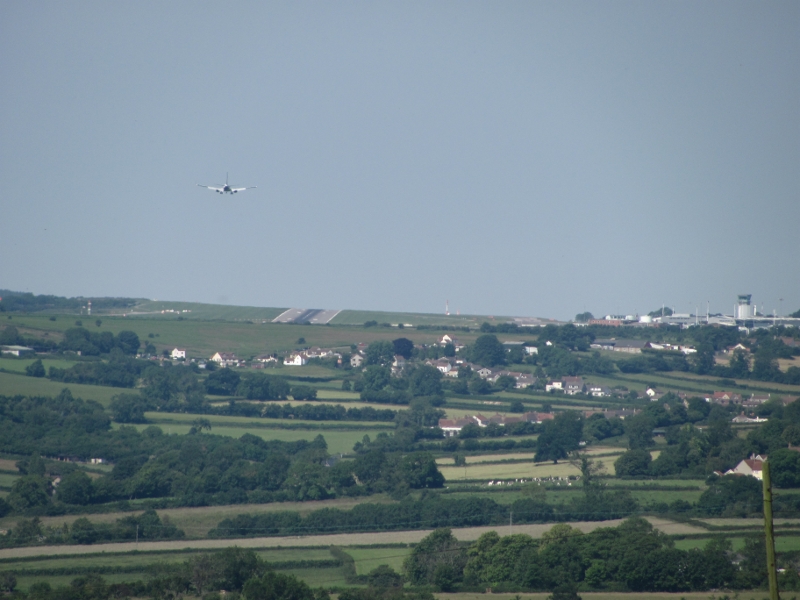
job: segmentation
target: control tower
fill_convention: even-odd
[[[738,302],[735,308],[735,318],[741,320],[750,319],[756,316],[756,307],[751,304],[751,294],[740,294],[738,297]]]

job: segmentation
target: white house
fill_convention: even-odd
[[[171,351],[170,355],[172,360],[186,360],[186,349],[180,349],[176,347]]]
[[[307,364],[308,360],[307,355],[302,352],[296,352],[290,354],[284,359],[283,364],[289,366],[302,366]]]
[[[361,367],[365,359],[364,356],[358,353],[353,353],[350,358],[350,363],[351,367],[356,368]]]
[[[219,365],[223,367],[231,367],[238,366],[239,360],[234,353],[222,352],[217,352],[209,359],[219,364]]]
[[[768,457],[754,454],[751,454],[750,458],[743,460],[735,467],[727,471],[725,475],[735,474],[751,476],[761,480],[763,476],[763,462]]]
[[[398,376],[402,375],[403,372],[406,367],[406,361],[404,357],[400,355],[395,355],[394,360],[391,366],[391,371],[392,375]]]
[[[444,359],[440,359],[436,361],[434,366],[441,372],[444,374],[446,374],[453,370],[453,365],[448,360]]]
[[[462,349],[465,345],[459,341],[455,336],[451,336],[445,333],[439,343],[440,346],[444,346],[448,344],[452,344],[456,349],[457,351]]]
[[[547,384],[546,383],[545,390],[548,392],[555,390],[556,391],[563,391],[563,382],[554,380]]]

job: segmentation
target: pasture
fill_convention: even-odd
[[[386,423],[363,421],[318,421],[294,419],[279,419],[260,417],[253,417],[214,415],[203,415],[211,424],[213,433],[219,427],[258,427],[270,429],[281,428],[281,426],[290,426],[294,428],[301,428],[305,426],[310,429],[320,430],[325,429],[337,430],[342,429],[360,429],[364,428],[393,430],[395,426],[391,423]],[[163,427],[169,425],[178,425],[191,424],[200,416],[196,414],[184,413],[170,413],[146,412],[145,416],[150,423]]]
[[[381,494],[354,498],[340,498],[316,501],[294,502],[277,502],[265,504],[244,504],[198,507],[188,507],[161,509],[156,511],[161,519],[166,517],[180,529],[184,530],[188,539],[201,539],[222,520],[242,514],[258,514],[281,511],[296,511],[303,515],[324,508],[333,508],[348,510],[361,503],[376,503],[381,504],[395,502],[387,496]],[[43,526],[56,527],[72,523],[82,515],[97,523],[112,523],[120,518],[130,516],[131,512],[105,512],[96,514],[76,515],[44,516],[40,517]],[[0,528],[12,528],[19,517],[6,517],[0,520]],[[135,506],[135,502],[130,503]]]
[[[350,453],[355,443],[361,441],[366,434],[372,438],[387,430],[375,428],[352,430],[336,430],[320,428],[314,429],[269,429],[257,426],[246,427],[232,426],[222,426],[212,428],[212,434],[238,438],[247,433],[257,436],[265,440],[292,441],[304,440],[311,441],[318,435],[322,435],[326,439],[329,454]],[[165,434],[173,434],[186,435],[192,427],[189,423],[164,424],[160,427]],[[150,424],[131,425],[141,431],[150,426]],[[115,429],[120,426],[118,424],[114,424]]]
[[[34,546],[0,549],[0,561],[17,560],[34,557],[73,557],[88,554],[138,552],[160,552],[219,549],[235,545],[240,547],[259,549],[268,548],[350,546],[368,546],[394,544],[415,544],[430,534],[432,530],[415,530],[366,533],[350,533],[278,537],[222,539],[207,539],[143,542],[124,542],[87,545]],[[453,528],[452,533],[459,541],[474,541],[489,531],[497,531],[500,535],[525,534],[538,539],[555,525],[551,523],[457,528]],[[645,517],[659,530],[669,535],[691,535],[708,533],[699,527],[662,518]],[[599,528],[619,526],[623,519],[605,521],[571,522],[570,525],[586,533]]]
[[[39,357],[14,358],[0,357],[0,367],[3,371],[25,374],[25,368],[37,360]],[[42,361],[45,370],[49,370],[50,366],[63,369],[71,367],[75,362],[57,358],[43,358]]]
[[[65,388],[69,389],[74,397],[86,400],[94,400],[107,407],[110,403],[112,397],[118,394],[132,391],[121,388],[71,383],[64,383],[42,378],[29,377],[21,374],[0,372],[0,394],[11,396],[15,395],[38,396],[56,396]]]
[[[486,464],[482,463],[472,464],[468,462],[466,466],[440,466],[439,470],[447,481],[457,482],[461,480],[483,481],[515,479],[517,478],[529,480],[535,478],[580,476],[580,470],[568,462],[555,464],[549,463],[502,463]]]
[[[411,548],[395,547],[389,547],[387,548],[347,548],[346,551],[355,561],[356,571],[358,575],[366,575],[375,568],[381,565],[388,565],[396,571],[401,574],[403,562],[407,556],[411,553]]]
[[[234,352],[238,357],[248,359],[263,353],[283,352],[313,346],[328,348],[341,347],[349,348],[352,343],[369,343],[379,340],[391,340],[401,337],[408,337],[416,343],[434,343],[442,338],[440,332],[378,327],[364,328],[345,327],[263,323],[259,320],[201,320],[188,313],[180,320],[172,313],[163,316],[158,313],[127,317],[105,315],[86,317],[60,315],[52,322],[47,315],[16,315],[7,323],[38,337],[52,336],[60,337],[66,329],[72,328],[79,319],[89,331],[110,331],[116,335],[123,330],[134,331],[143,343],[149,342],[154,344],[158,353],[177,347],[187,349],[187,357],[208,358],[218,351]],[[310,366],[296,367],[299,375],[308,376]],[[102,320],[101,326],[97,328],[94,322],[97,317]],[[298,344],[299,338],[304,338],[305,342]],[[473,339],[478,334],[470,334]]]

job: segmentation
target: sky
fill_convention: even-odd
[[[571,319],[578,312],[640,314],[668,305],[678,312],[731,312],[737,294],[748,293],[766,313],[800,310],[800,2],[573,2],[415,2],[175,2],[3,2],[0,13],[0,288],[66,296],[121,296],[258,306],[427,312],[453,312]],[[195,184],[222,184],[228,172],[232,184],[258,188],[224,198]]]

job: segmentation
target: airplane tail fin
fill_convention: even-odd
[[[228,186],[229,185],[228,180],[228,172],[226,172],[226,186]]]

